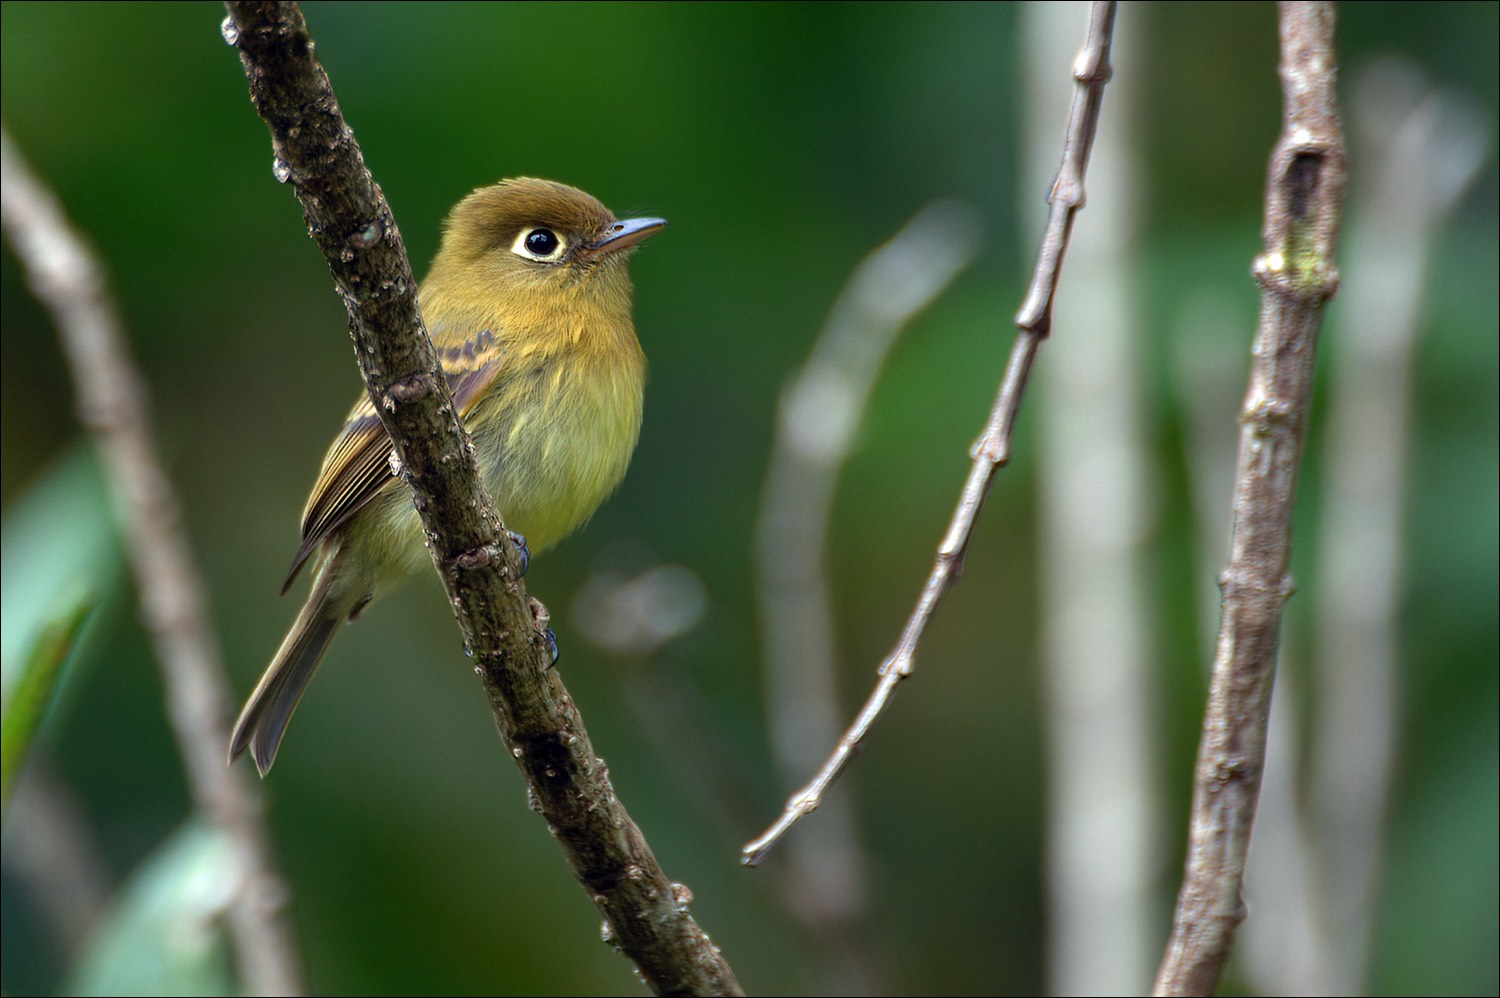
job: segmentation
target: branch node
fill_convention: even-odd
[[[460,553],[454,560],[458,568],[467,571],[489,565],[492,561],[502,557],[497,545],[493,543],[487,543]]]
[[[1277,430],[1296,426],[1301,414],[1298,408],[1285,399],[1262,396],[1249,404],[1241,417],[1241,423],[1250,426],[1257,437],[1267,437]]]
[[[389,412],[394,412],[399,404],[411,403],[423,398],[433,390],[433,380],[428,372],[423,371],[403,379],[398,380],[390,384],[382,401],[383,407]]]
[[[1271,597],[1279,605],[1286,602],[1295,592],[1296,588],[1290,573],[1283,573],[1275,583],[1266,583],[1258,573],[1239,565],[1233,565],[1220,573],[1218,583],[1225,602],[1240,600],[1248,601]]]
[[[381,220],[376,219],[369,222],[349,237],[347,241],[350,247],[355,250],[367,249],[381,241],[385,233],[385,225]]]

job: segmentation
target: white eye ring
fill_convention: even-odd
[[[510,250],[515,254],[526,259],[542,262],[555,262],[561,259],[568,249],[568,240],[554,230],[545,226],[529,226],[522,229]]]

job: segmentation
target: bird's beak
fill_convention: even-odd
[[[597,239],[582,251],[587,257],[597,259],[634,246],[668,226],[666,220],[659,218],[637,218],[617,221],[603,230]]]

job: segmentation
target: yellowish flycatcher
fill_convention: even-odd
[[[418,293],[420,308],[475,448],[481,473],[509,528],[523,535],[534,553],[550,546],[584,523],[623,478],[640,428],[645,362],[632,322],[632,288],[626,263],[632,248],[667,225],[659,218],[619,219],[584,191],[551,181],[522,178],[479,189],[457,204],[447,219],[439,252]],[[288,589],[305,562],[312,560],[314,579],[308,598],[238,718],[230,743],[231,761],[248,747],[262,776],[270,770],[287,724],[338,628],[399,580],[429,561],[411,496],[392,472],[391,445],[368,397],[360,397],[327,453],[303,514],[302,539],[282,592]]]

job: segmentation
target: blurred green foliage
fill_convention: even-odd
[[[763,736],[749,550],[775,400],[853,264],[932,197],[960,197],[980,207],[989,237],[983,257],[905,336],[875,392],[862,446],[843,475],[831,545],[846,702],[863,695],[928,567],[997,379],[1030,260],[1017,211],[1042,211],[1043,190],[1018,198],[1019,61],[1014,7],[976,4],[451,5],[311,3],[305,9],[321,57],[422,271],[447,208],[471,189],[504,176],[539,175],[581,185],[620,213],[663,214],[673,227],[635,260],[638,328],[653,368],[641,445],[624,487],[583,533],[537,561],[527,582],[554,611],[566,676],[621,792],[671,876],[693,887],[695,912],[754,993],[837,992],[817,971],[820,953],[769,888],[774,872],[740,870],[736,850],[781,805]],[[360,387],[341,332],[344,316],[290,194],[271,179],[271,152],[214,5],[4,4],[1,68],[6,126],[102,253],[149,381],[160,442],[182,493],[235,683],[248,690],[296,609],[275,595],[322,450]],[[341,638],[305,703],[265,792],[316,993],[640,993],[538,820],[502,751],[436,587],[426,578],[375,609]],[[1416,374],[1405,613],[1404,724],[1371,986],[1374,991],[1495,992],[1497,912],[1497,184],[1493,157],[1441,244]],[[868,938],[889,991],[937,994],[1040,993],[1044,792],[1035,656],[1034,450],[1024,415],[1016,460],[996,484],[959,587],[937,617],[916,676],[837,792],[855,799],[872,867]],[[1215,295],[1238,308],[1248,349],[1263,173],[1279,117],[1272,5],[1126,5],[1141,34],[1141,75],[1142,289],[1153,356],[1171,356],[1187,293]],[[121,881],[183,822],[185,796],[141,625],[120,605],[97,620],[87,687],[74,690],[44,749],[89,819],[95,847]],[[1159,556],[1164,782],[1176,816],[1184,810],[1204,684],[1198,577],[1185,487],[1184,415],[1169,364],[1148,364],[1161,479]],[[14,505],[79,434],[54,334],[8,252],[0,260],[4,321],[0,351],[6,544]],[[590,571],[646,551],[697,571],[710,595],[705,622],[649,663],[614,661],[571,632],[569,603]],[[1339,25],[1345,69],[1396,51],[1497,118],[1496,4],[1347,4]],[[65,987],[67,956],[39,917],[41,884],[13,876],[8,851],[3,896],[4,992],[45,994]],[[665,705],[634,695],[644,671],[681,696],[724,769],[723,786],[703,788],[641,732],[678,722]],[[1158,922],[1165,940],[1182,836],[1178,817],[1162,853]],[[1307,584],[1291,605],[1286,643],[1306,657]],[[1312,550],[1314,519],[1299,518],[1298,555]],[[1316,509],[1317,471],[1308,473],[1302,508]]]
[[[223,834],[199,818],[191,818],[169,836],[157,851],[145,858],[113,899],[112,905],[72,967],[63,993],[82,996],[131,994],[199,998],[239,995],[228,956],[223,911],[240,884],[233,849]]]

